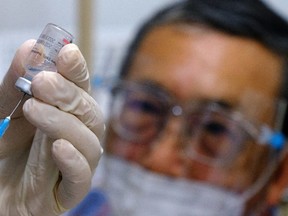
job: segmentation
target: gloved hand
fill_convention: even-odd
[[[7,216],[52,216],[59,215],[67,209],[74,207],[86,194],[89,190],[92,176],[102,152],[99,140],[102,136],[104,131],[104,119],[98,105],[88,93],[90,87],[89,80],[89,75],[84,58],[76,45],[68,44],[62,48],[58,56],[57,67],[59,73],[43,71],[36,75],[32,81],[32,88],[33,98],[26,96],[24,102],[14,114],[9,127],[0,142],[0,216]],[[0,88],[0,118],[6,117],[13,109],[23,94],[14,87],[17,78],[24,75],[24,62],[35,42],[34,40],[29,40],[22,45],[17,52]]]

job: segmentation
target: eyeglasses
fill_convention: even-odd
[[[222,163],[231,160],[251,142],[270,148],[274,151],[278,151],[282,149],[284,144],[284,137],[280,134],[276,134],[268,127],[263,125],[259,126],[250,122],[239,112],[235,111],[227,104],[217,101],[203,101],[193,100],[186,103],[182,106],[176,103],[173,97],[162,88],[152,83],[139,83],[126,81],[122,81],[113,88],[113,101],[111,113],[111,119],[112,127],[121,138],[135,144],[145,145],[149,146],[161,135],[171,116],[181,117],[183,120],[183,148],[188,157],[195,158],[204,163]]]

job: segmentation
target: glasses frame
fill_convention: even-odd
[[[114,97],[117,92],[122,89],[131,91],[132,92],[136,90],[145,92],[155,97],[159,98],[159,101],[163,102],[167,107],[169,111],[170,115],[177,117],[185,115],[188,109],[192,109],[198,106],[200,106],[206,103],[211,112],[217,112],[222,114],[222,115],[235,122],[248,134],[248,136],[255,140],[256,143],[263,145],[270,145],[273,149],[278,150],[283,150],[286,139],[284,135],[280,132],[274,131],[267,125],[254,123],[246,118],[242,113],[237,110],[235,110],[227,104],[221,101],[195,100],[191,100],[183,104],[178,103],[176,99],[170,94],[168,90],[154,82],[143,80],[145,81],[139,81],[119,80],[111,89],[112,97]],[[120,136],[125,139],[124,135]],[[167,118],[169,115],[167,111]],[[168,122],[165,120],[164,124]]]

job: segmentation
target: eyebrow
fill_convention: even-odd
[[[161,92],[162,95],[166,97],[171,98],[169,99],[177,103],[177,100],[173,94],[166,88],[162,85],[157,82],[152,80],[144,79],[145,80],[140,80],[135,82],[146,87],[150,88],[151,92]],[[214,103],[221,107],[222,108],[227,110],[231,110],[235,108],[235,105],[234,105],[226,100],[218,99],[214,99],[204,98],[199,100],[205,102],[210,103]],[[193,99],[193,98],[189,100],[192,101]],[[194,99],[197,100],[199,99]],[[127,81],[129,81],[128,79]]]
[[[207,100],[213,103],[215,103],[221,107],[225,109],[226,109],[230,110],[234,108],[236,106],[234,106],[230,103],[228,101],[222,100],[211,100],[213,101],[209,100]]]
[[[164,87],[157,82],[152,80],[138,80],[140,81],[135,81],[139,84],[149,87],[153,89],[167,92],[168,95],[169,93],[169,91]]]
[[[151,92],[153,93],[157,92],[162,93],[160,94],[166,97],[171,99],[174,98],[173,94],[171,94],[171,92],[166,88],[162,85],[155,81],[151,80],[140,80],[135,82],[143,86],[148,87]]]

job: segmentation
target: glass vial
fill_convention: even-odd
[[[50,23],[46,25],[46,26],[39,37],[36,43],[32,49],[26,61],[25,68],[25,74],[23,77],[19,77],[15,84],[16,88],[23,92],[27,94],[32,95],[31,88],[31,82],[34,76],[41,71],[45,70],[46,71],[50,71],[57,72],[56,63],[57,57],[59,52],[63,46],[72,42],[74,37],[69,32],[54,24]]]

